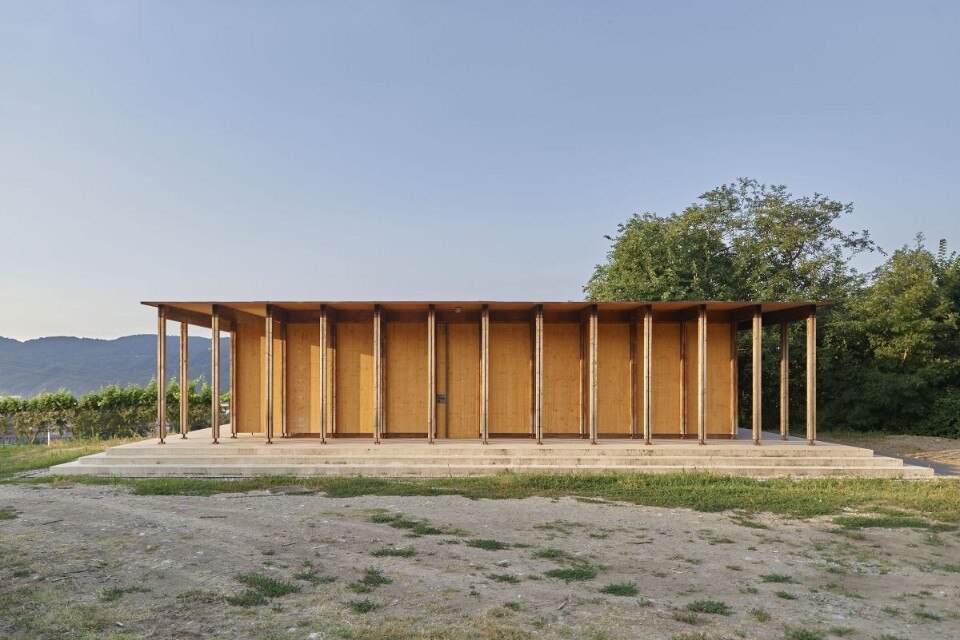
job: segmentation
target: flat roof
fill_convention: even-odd
[[[707,312],[745,312],[759,305],[762,315],[775,314],[782,316],[832,304],[828,301],[728,301],[706,300],[670,301],[593,302],[587,301],[368,301],[162,301],[152,300],[140,302],[144,305],[206,316],[212,316],[214,304],[225,309],[265,318],[268,306],[287,312],[319,312],[324,304],[334,311],[372,311],[377,304],[385,311],[427,311],[432,304],[438,312],[453,311],[479,311],[486,304],[491,312],[504,311],[531,311],[541,304],[545,312],[581,312],[596,304],[600,312],[630,312],[650,306],[654,312],[671,313],[687,311],[705,304]]]

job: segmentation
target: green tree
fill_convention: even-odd
[[[662,217],[652,213],[634,216],[618,227],[616,235],[607,237],[613,243],[605,264],[598,265],[584,289],[589,300],[765,300],[844,299],[861,285],[862,277],[848,265],[852,255],[876,249],[867,232],[846,232],[836,224],[841,217],[852,214],[852,206],[819,195],[795,197],[782,185],[770,186],[745,178],[707,192],[681,212]]]
[[[960,436],[960,259],[941,241],[937,254],[926,248],[923,235],[918,235],[914,244],[899,249],[873,274],[872,283],[850,301],[846,314],[836,322],[830,338],[837,345],[832,351],[839,359],[827,370],[828,389],[823,416],[829,422],[859,429],[882,428],[894,431]]]

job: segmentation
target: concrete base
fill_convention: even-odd
[[[503,471],[535,473],[593,473],[616,472],[662,473],[698,471],[755,477],[800,476],[829,476],[933,478],[933,469],[905,464],[900,459],[874,455],[870,449],[819,442],[810,447],[804,439],[792,438],[786,441],[768,433],[760,446],[753,445],[750,432],[742,429],[739,440],[716,440],[700,446],[696,440],[658,440],[648,446],[637,440],[602,440],[594,446],[583,440],[552,439],[540,445],[525,439],[492,440],[487,446],[475,440],[438,440],[432,445],[421,439],[389,439],[378,445],[369,439],[330,439],[325,445],[314,439],[276,439],[268,446],[262,436],[243,434],[231,440],[228,426],[220,431],[228,435],[212,445],[209,429],[191,432],[186,440],[173,433],[162,446],[154,439],[114,447],[103,452],[50,468],[53,474],[140,477],[238,477],[264,475],[316,476],[349,475],[400,477],[430,477],[488,475]]]

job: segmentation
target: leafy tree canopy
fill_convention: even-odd
[[[866,231],[846,232],[837,225],[841,217],[852,214],[852,206],[819,195],[795,197],[782,185],[770,186],[745,178],[707,192],[681,212],[663,216],[652,213],[634,215],[607,238],[613,243],[605,264],[598,265],[584,290],[590,300],[750,300],[754,299],[779,300],[821,299],[845,297],[861,283],[861,277],[849,265],[849,259],[856,254],[877,249]]]

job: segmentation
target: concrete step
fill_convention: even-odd
[[[811,466],[849,468],[884,467],[903,467],[901,460],[887,457],[803,456],[798,457],[778,456],[765,457],[680,455],[676,456],[590,456],[580,457],[564,455],[542,456],[511,455],[507,456],[447,455],[383,455],[382,450],[379,455],[345,454],[316,456],[298,455],[238,455],[232,456],[214,455],[161,455],[155,456],[108,454],[102,457],[90,456],[79,459],[81,465],[99,465],[106,464],[116,466],[157,465],[234,465],[241,466],[265,464],[291,466],[434,466],[442,467],[455,466],[547,467],[575,467],[592,470],[624,467],[675,466],[720,467],[798,467]]]
[[[508,447],[475,444],[467,446],[433,445],[422,443],[416,445],[388,443],[380,445],[366,445],[337,443],[328,445],[299,445],[286,443],[275,445],[202,444],[198,445],[182,443],[161,445],[139,443],[107,449],[107,455],[156,457],[163,456],[309,456],[322,457],[344,455],[371,456],[385,456],[434,455],[446,457],[465,456],[492,458],[516,456],[531,457],[552,457],[559,456],[583,458],[684,456],[693,455],[700,457],[806,457],[810,458],[831,457],[857,457],[872,458],[874,453],[870,449],[837,445],[774,445],[730,444],[697,446],[693,445],[610,446],[598,445],[593,447],[541,446],[531,443]]]
[[[524,473],[577,473],[585,471],[581,466],[531,465],[519,467],[484,465],[394,465],[293,465],[259,464],[235,465],[163,464],[123,465],[79,463],[75,461],[52,468],[53,473],[67,475],[100,475],[134,477],[236,477],[266,475],[312,476],[337,475],[353,475],[395,477],[430,477],[490,475],[502,470],[509,470]],[[911,478],[933,477],[933,472],[930,468],[907,465],[900,467],[845,467],[813,465],[802,467],[748,466],[699,467],[685,464],[681,465],[624,466],[613,469],[590,469],[597,472],[677,473],[704,470],[714,473],[763,477],[896,477]]]

